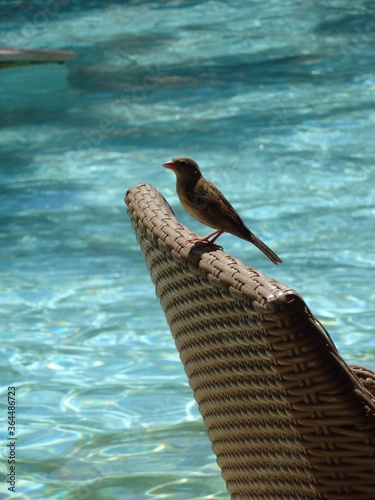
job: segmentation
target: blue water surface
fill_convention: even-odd
[[[257,249],[227,234],[220,239],[225,251],[298,290],[329,331],[345,360],[375,369],[374,311],[374,250],[373,237],[375,166],[375,6],[369,1],[331,0],[308,2],[273,0],[265,2],[167,0],[163,2],[52,0],[48,2],[4,0],[0,12],[1,45],[10,47],[74,50],[77,58],[65,64],[18,67],[0,70],[1,298],[1,403],[5,412],[7,386],[16,386],[17,485],[15,494],[6,489],[7,429],[2,427],[1,498],[74,500],[157,499],[192,500],[229,499],[179,358],[125,211],[123,191],[141,182],[151,183],[167,198],[181,221],[203,236],[207,230],[183,211],[175,194],[174,175],[160,165],[175,155],[194,157],[207,177],[221,188],[254,232],[267,242],[283,259],[283,266],[275,267]]]

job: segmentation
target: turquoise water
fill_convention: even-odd
[[[1,293],[1,404],[6,407],[7,386],[16,386],[17,494],[10,493],[2,480],[0,498],[23,499],[94,500],[229,499],[170,334],[122,204],[125,189],[142,182],[150,182],[169,200],[180,220],[202,235],[207,230],[184,213],[176,198],[173,174],[160,165],[175,155],[191,155],[200,165],[204,174],[224,191],[254,232],[264,239],[285,261],[276,268],[259,251],[226,234],[219,240],[227,252],[298,290],[329,331],[345,360],[375,369],[374,312],[374,254],[373,231],[375,169],[375,9],[369,1],[329,0],[314,2],[314,6],[296,0],[260,2],[218,1],[113,2],[56,0],[44,3],[3,1],[0,13],[1,45],[76,51],[77,59],[66,64],[15,68],[0,71]],[[2,428],[2,458],[7,459],[7,428]],[[0,469],[3,479],[9,467],[2,459]]]

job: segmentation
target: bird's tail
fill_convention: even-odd
[[[252,233],[251,234],[251,238],[249,238],[249,242],[250,241],[270,259],[273,263],[277,265],[281,263],[282,263],[282,261],[275,252],[268,247],[265,243]]]

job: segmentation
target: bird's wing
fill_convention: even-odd
[[[199,214],[199,218],[196,212],[194,216],[203,223],[217,229],[231,232],[235,229],[239,229],[245,226],[240,216],[221,192],[211,183],[205,179],[204,182],[198,182],[193,190],[189,194],[189,201],[194,207]]]

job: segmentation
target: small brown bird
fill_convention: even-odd
[[[214,244],[215,240],[224,232],[227,232],[252,243],[262,251],[273,263],[278,264],[283,261],[271,249],[251,232],[246,226],[237,212],[219,190],[211,183],[203,177],[197,163],[191,159],[182,157],[176,157],[163,164],[163,166],[174,171],[177,179],[177,191],[181,204],[189,214],[200,222],[216,230],[204,238],[197,238],[193,240],[205,244]]]

